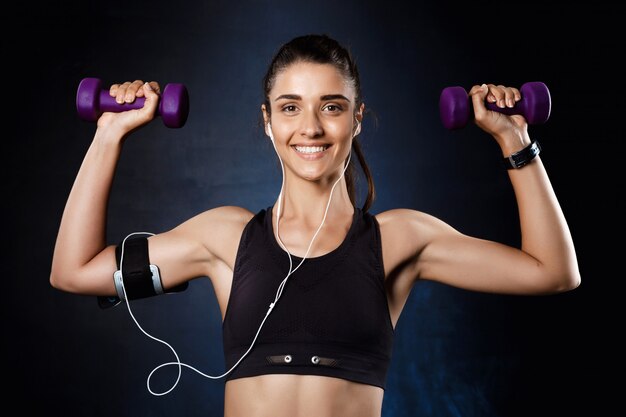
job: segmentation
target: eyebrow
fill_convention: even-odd
[[[323,101],[336,100],[344,100],[348,102],[351,102],[348,98],[343,95],[339,94],[327,94],[329,95],[324,95],[319,98]],[[282,99],[295,100],[302,100],[302,97],[298,95],[292,94],[284,94],[279,96],[274,100],[277,101]]]

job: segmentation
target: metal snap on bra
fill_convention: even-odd
[[[338,359],[321,357],[316,355],[310,356],[307,362],[304,356],[295,357],[290,354],[286,354],[284,355],[275,355],[267,356],[266,359],[268,363],[278,365],[286,365],[290,364],[297,365],[303,365],[307,363],[315,365],[329,366],[333,367],[338,365],[340,361]]]

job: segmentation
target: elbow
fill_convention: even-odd
[[[56,269],[53,263],[50,273],[49,278],[49,282],[52,287],[56,289],[60,289],[61,281],[62,283],[61,275],[58,270]]]
[[[560,288],[560,292],[564,292],[573,290],[580,286],[581,282],[581,277],[577,270],[576,272],[577,273],[569,274],[565,277],[564,278]]]
[[[66,280],[63,279],[63,275],[62,275],[55,271],[51,271],[49,278],[49,282],[52,287],[56,289],[65,291],[66,289]]]
[[[548,293],[554,294],[558,293],[562,293],[571,291],[579,287],[581,283],[581,277],[579,272],[577,270],[563,273],[553,276],[549,281],[548,279],[549,284],[546,289]]]
[[[563,258],[563,260],[551,275],[555,284],[555,292],[561,293],[574,290],[580,286],[581,282],[581,276],[576,257],[573,251],[572,251],[571,255]]]
[[[559,286],[559,292],[571,291],[579,287],[581,283],[581,275],[576,261],[572,260],[565,265],[564,269],[560,275]]]
[[[50,285],[54,288],[66,292],[75,292],[76,287],[73,283],[71,275],[65,271],[60,271],[55,268],[53,268],[50,273],[49,280]]]

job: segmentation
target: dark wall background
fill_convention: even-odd
[[[460,5],[387,1],[252,2],[203,1],[177,2],[158,0],[149,2],[83,1],[15,5],[15,12],[5,14],[2,41],[4,77],[4,222],[8,230],[4,248],[4,376],[9,387],[6,403],[15,405],[21,414],[77,416],[220,416],[223,408],[223,383],[185,369],[175,389],[168,396],[151,396],[145,385],[152,368],[175,359],[169,348],[144,336],[123,307],[100,311],[94,298],[63,293],[49,286],[49,269],[58,226],[70,188],[96,127],[77,118],[74,105],[76,88],[83,77],[94,76],[108,84],[138,78],[187,84],[191,98],[191,113],[184,129],[166,129],[158,120],[132,136],[125,146],[110,201],[109,240],[115,243],[132,231],[161,232],[202,211],[220,205],[240,205],[254,211],[272,204],[280,189],[280,166],[258,123],[262,75],[276,47],[294,36],[310,32],[326,32],[350,47],[359,62],[368,114],[360,137],[378,188],[373,214],[398,206],[431,212],[467,234],[519,245],[517,214],[507,174],[500,168],[497,145],[474,125],[455,132],[444,131],[438,118],[438,96],[443,87],[491,82],[517,86],[536,79],[548,84],[554,105],[549,123],[529,129],[543,144],[542,158],[574,235],[583,282],[574,292],[545,297],[519,297],[473,293],[427,282],[417,284],[399,321],[383,416],[521,416],[606,415],[615,397],[606,375],[621,376],[618,321],[623,242],[624,183],[619,178],[623,148],[624,80],[618,62],[623,54],[623,8],[589,1],[582,6],[493,2]],[[208,279],[198,279],[182,294],[134,302],[133,311],[144,330],[174,346],[181,360],[212,376],[223,373],[219,311]],[[153,375],[152,390],[163,393],[176,382],[177,372],[172,366]]]

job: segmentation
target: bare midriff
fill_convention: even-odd
[[[270,374],[260,376],[236,379],[228,381],[225,386],[225,404],[224,417],[381,417],[384,390],[378,387],[330,377],[309,375],[296,375]]]

